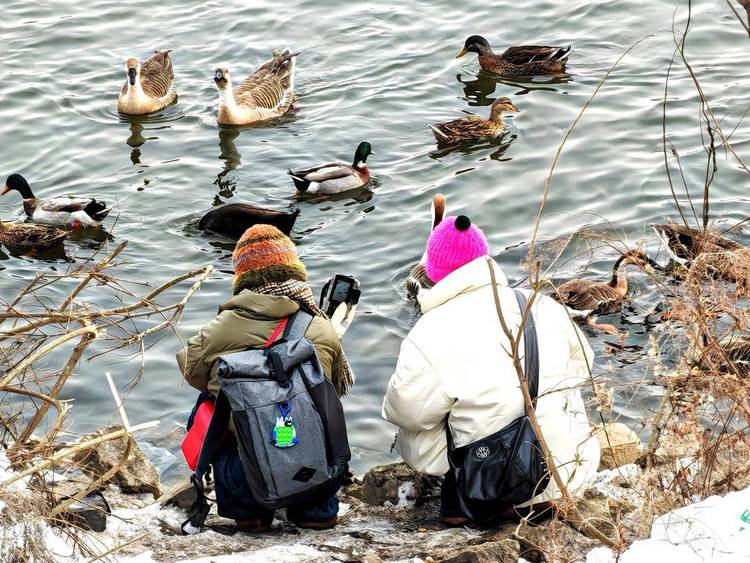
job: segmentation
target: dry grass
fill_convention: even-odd
[[[131,434],[145,425],[130,427],[88,441],[66,444],[63,439],[66,421],[72,407],[58,398],[87,352],[94,351],[87,359],[116,352],[124,354],[136,368],[131,380],[134,385],[143,375],[143,353],[163,334],[173,331],[187,303],[212,271],[211,266],[185,273],[142,295],[137,295],[123,279],[117,272],[117,258],[127,245],[125,241],[99,261],[90,260],[73,266],[65,274],[39,274],[11,300],[7,302],[0,316],[0,393],[3,398],[0,425],[8,456],[15,472],[0,482],[0,499],[5,505],[0,515],[5,532],[14,535],[16,542],[4,541],[0,560],[49,560],[42,540],[45,524],[64,527],[83,555],[94,557],[98,554],[79,539],[79,532],[67,525],[69,520],[66,510],[72,503],[96,489],[126,461],[133,441]],[[56,481],[77,472],[74,455],[103,442],[128,436],[128,447],[125,457],[101,479],[91,482],[70,499],[61,502],[52,495],[48,485],[53,474]],[[102,373],[98,383],[106,391],[107,383]]]

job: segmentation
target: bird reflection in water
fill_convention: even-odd
[[[572,79],[569,75],[565,74],[554,76],[524,77],[515,77],[511,78],[495,75],[481,70],[476,76],[458,73],[455,78],[462,84],[465,98],[469,101],[469,105],[488,106],[496,99],[495,91],[499,83],[517,89],[513,95],[524,95],[534,91],[541,91],[556,92],[560,90],[554,86],[568,84]]]
[[[128,116],[127,119],[129,123],[130,135],[126,141],[126,144],[131,148],[130,159],[133,165],[141,164],[141,152],[140,147],[144,145],[149,140],[155,140],[159,138],[155,136],[147,137],[143,136],[145,119],[133,116]]]
[[[510,157],[503,156],[517,136],[516,134],[506,133],[495,138],[476,141],[468,141],[435,150],[431,152],[429,156],[436,160],[446,157],[455,152],[463,155],[467,155],[478,152],[491,150],[487,158],[498,161],[511,160]],[[469,171],[470,169],[458,172],[459,173]]]
[[[224,170],[218,175],[221,177],[225,176],[228,172],[237,168],[241,163],[241,155],[238,151],[234,141],[240,135],[240,129],[233,127],[221,127],[218,132],[220,153],[218,158],[224,161]]]

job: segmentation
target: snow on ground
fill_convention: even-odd
[[[702,501],[676,510],[661,516],[653,522],[650,539],[637,541],[617,558],[608,548],[596,548],[587,555],[585,563],[640,563],[648,561],[678,561],[682,563],[732,563],[750,560],[750,488],[741,491],[730,493],[723,497],[713,496]]]

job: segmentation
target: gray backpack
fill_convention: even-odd
[[[218,449],[230,416],[234,423],[239,452],[245,476],[255,501],[264,507],[273,509],[303,502],[329,487],[332,481],[341,477],[351,457],[342,405],[333,385],[325,376],[313,344],[304,335],[314,317],[301,310],[288,319],[282,338],[265,348],[256,348],[219,357],[217,371],[220,391],[193,478],[194,483],[201,486],[214,454]]]

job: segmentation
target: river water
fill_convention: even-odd
[[[381,399],[402,339],[417,317],[404,292],[405,275],[424,250],[431,194],[445,193],[450,211],[467,214],[482,227],[511,281],[519,281],[550,164],[567,128],[614,61],[639,39],[651,34],[623,60],[592,103],[565,146],[552,183],[539,234],[540,243],[558,240],[586,227],[597,239],[575,238],[552,277],[557,281],[583,275],[605,279],[617,254],[598,240],[609,236],[622,239],[621,248],[641,242],[663,262],[667,257],[647,225],[676,215],[664,174],[661,131],[665,73],[671,57],[674,2],[629,0],[585,2],[521,1],[342,2],[338,0],[252,1],[7,1],[0,10],[0,174],[22,171],[38,195],[89,194],[108,201],[116,210],[104,225],[112,231],[111,246],[128,239],[122,276],[156,285],[184,271],[212,263],[217,271],[190,303],[178,332],[186,338],[210,320],[231,291],[231,243],[195,231],[200,213],[221,202],[245,201],[282,209],[298,205],[302,211],[293,234],[316,291],[331,273],[350,273],[362,280],[363,296],[357,317],[344,342],[359,382],[345,402],[356,471],[396,457],[389,451],[395,429],[380,418]],[[616,391],[614,415],[637,429],[660,396],[645,352],[659,299],[647,277],[633,270],[633,304],[623,313],[605,319],[628,332],[622,348],[615,337],[586,329],[597,355],[597,375]],[[724,2],[702,0],[694,4],[687,53],[728,132],[747,109],[750,41]],[[235,77],[247,75],[274,50],[288,45],[299,51],[296,110],[271,127],[219,128],[215,122],[217,96],[211,76],[218,63],[228,62]],[[181,342],[169,333],[146,351],[144,380],[125,397],[132,423],[159,418],[165,435],[183,422],[196,393],[182,382],[173,357]],[[453,58],[468,34],[484,34],[497,47],[523,43],[574,44],[567,78],[521,82],[478,75],[476,57]],[[179,102],[142,120],[117,115],[115,99],[124,79],[124,60],[172,48]],[[338,159],[349,161],[359,140],[371,141],[375,153],[368,163],[375,178],[370,190],[326,200],[297,200],[286,169]],[[111,368],[121,388],[138,371],[141,360],[105,356],[80,366],[64,393],[75,402],[70,432],[84,432],[116,419],[103,372]],[[510,96],[521,112],[512,116],[505,142],[439,153],[426,123],[454,118],[467,111],[483,114],[498,96]],[[687,182],[698,195],[705,170],[694,85],[678,63],[668,97],[668,137],[679,149]],[[722,152],[712,196],[712,217],[727,224],[745,217],[747,176]],[[67,267],[64,260],[12,256],[0,254],[0,296],[8,300],[38,272],[53,272]],[[182,471],[179,461],[160,448],[148,448],[170,477]],[[13,194],[0,199],[1,218],[21,218],[20,200]],[[74,261],[91,255],[98,245],[71,241],[66,249]],[[747,154],[748,128],[741,125],[732,137],[738,152]],[[685,26],[685,5],[677,11],[677,27]],[[176,453],[178,445],[167,440],[166,450]]]

